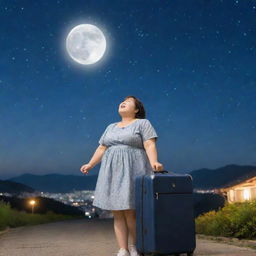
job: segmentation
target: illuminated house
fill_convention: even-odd
[[[225,185],[224,187],[217,189],[215,189],[216,192],[221,194],[225,196],[226,200],[230,203],[235,202],[243,202],[247,200],[256,200],[256,178],[255,174],[251,177],[247,177]]]

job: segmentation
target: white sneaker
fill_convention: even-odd
[[[130,255],[129,251],[124,248],[120,248],[116,256],[130,256]]]
[[[135,245],[132,244],[128,246],[130,254],[130,256],[141,256],[141,255],[137,250]]]

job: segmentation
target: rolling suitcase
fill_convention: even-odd
[[[135,196],[136,218],[136,245],[138,252],[144,255],[180,255],[181,253],[185,253],[189,256],[193,255],[196,246],[195,225],[194,214],[193,193],[192,176],[188,174],[180,174],[169,172],[165,170],[159,172],[155,171],[154,174],[148,174],[136,177],[135,182]]]

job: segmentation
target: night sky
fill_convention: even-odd
[[[0,64],[0,178],[10,178],[24,173],[45,174],[55,173],[81,175],[80,167],[88,162],[99,144],[98,140],[108,124],[122,120],[118,113],[119,104],[128,95],[134,95],[143,102],[146,110],[146,118],[150,120],[159,137],[157,143],[158,159],[165,169],[177,172],[202,168],[218,168],[228,164],[256,165],[256,5],[256,1],[202,0],[187,1],[183,0],[135,1],[74,1],[70,0],[48,1],[7,1],[0,1],[1,56]],[[68,56],[65,46],[65,40],[70,30],[78,24],[93,24],[102,30],[107,40],[107,51],[100,61],[90,66],[77,63]],[[98,174],[100,164],[91,170],[91,174]]]

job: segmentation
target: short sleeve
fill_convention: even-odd
[[[105,130],[101,136],[98,142],[99,142],[100,146],[101,145],[107,146],[106,145],[104,141],[105,136],[110,126],[109,124],[105,129]]]
[[[145,141],[151,138],[156,138],[156,141],[158,136],[154,128],[148,119],[144,119],[142,123],[141,121],[141,133],[143,141]]]

